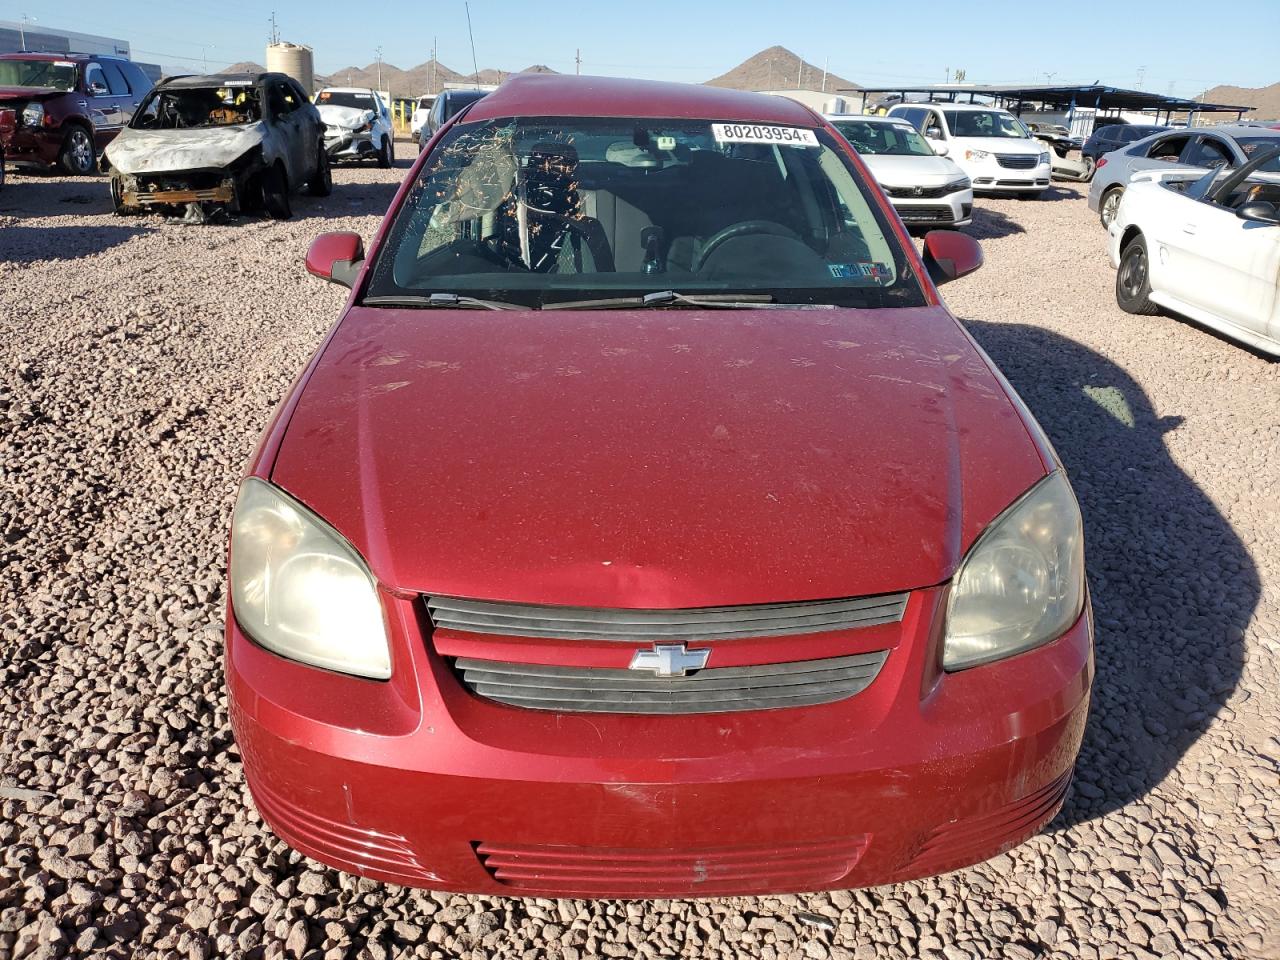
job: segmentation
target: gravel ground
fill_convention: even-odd
[[[341,170],[329,201],[298,198],[296,220],[202,227],[111,217],[104,182],[14,175],[0,197],[0,466],[0,957],[437,957],[742,956],[811,958],[1280,957],[1278,680],[1280,515],[1280,367],[1179,320],[1128,317],[1115,307],[1102,233],[1077,190],[1057,188],[1046,202],[981,201],[973,233],[985,241],[987,268],[947,289],[949,301],[1026,398],[1065,458],[1084,508],[1099,644],[1094,706],[1072,798],[1049,830],[1008,855],[942,878],[850,893],[700,901],[610,902],[523,900],[421,893],[344,876],[297,856],[267,832],[250,805],[229,727],[220,666],[224,539],[238,475],[271,411],[341,306],[343,291],[306,277],[300,263],[309,239],[326,228],[373,232],[403,170]]]

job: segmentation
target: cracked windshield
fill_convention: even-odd
[[[791,127],[678,120],[503,120],[457,126],[422,172],[375,265],[367,299],[440,293],[481,296],[531,307],[669,290],[691,295],[740,293],[775,302],[856,306],[914,306],[925,301],[883,214],[855,180],[847,158],[826,132]]]

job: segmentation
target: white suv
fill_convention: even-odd
[[[933,102],[900,104],[890,108],[888,115],[906,120],[934,144],[935,152],[944,153],[966,172],[976,193],[1011,193],[1027,199],[1039,196],[1050,184],[1052,158],[1047,148],[1032,136],[1019,119],[1005,110],[986,105]]]
[[[378,93],[370,88],[328,87],[318,92],[313,100],[325,125],[325,147],[331,160],[376,159],[380,166],[391,167],[394,160],[394,135],[389,108]]]

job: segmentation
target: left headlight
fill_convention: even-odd
[[[338,533],[284,492],[257,478],[248,478],[242,486],[232,519],[230,583],[235,616],[244,630],[262,646],[282,656],[333,671],[376,679],[388,679],[392,672],[385,626],[374,580],[363,560]]]
[[[1085,597],[1085,579],[1082,524],[1079,508],[1065,475],[1059,469],[1042,480],[991,524],[971,548],[955,576],[949,597],[942,662],[947,671],[959,670],[1011,656],[1056,639],[1075,623],[1082,611]]]
[[[1051,162],[1051,154],[1046,151],[1042,151],[1039,156],[1038,164],[1046,164]]]
[[[28,127],[38,127],[42,125],[45,117],[45,113],[44,106],[39,102],[33,101],[26,104],[23,110],[22,117],[23,124]]]

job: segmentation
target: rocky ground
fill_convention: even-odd
[[[1176,319],[1128,317],[1115,307],[1101,229],[1075,189],[1056,189],[1046,202],[981,201],[973,233],[983,239],[989,263],[981,273],[947,288],[948,300],[1025,397],[1064,457],[1084,507],[1099,644],[1094,706],[1072,797],[1049,831],[997,860],[942,878],[849,893],[699,901],[613,902],[523,900],[421,893],[342,875],[295,855],[264,828],[249,802],[229,727],[220,666],[224,539],[238,475],[271,411],[341,306],[343,290],[306,277],[300,263],[309,239],[326,228],[374,232],[403,170],[339,170],[330,200],[298,199],[296,220],[199,227],[111,216],[104,182],[15,175],[0,195],[0,677],[0,958],[100,957],[645,957],[962,958],[1280,958],[1278,655],[1280,651],[1280,366]]]

